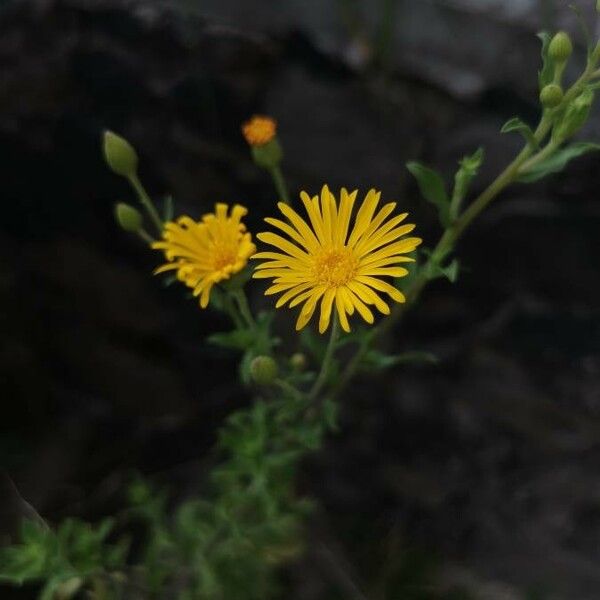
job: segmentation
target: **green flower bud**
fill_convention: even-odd
[[[271,169],[277,166],[281,161],[283,157],[283,153],[281,147],[276,138],[273,139],[262,145],[255,145],[251,147],[252,156],[256,164],[261,167],[267,169]]]
[[[562,63],[568,60],[572,53],[573,49],[571,40],[568,34],[563,31],[559,31],[552,39],[548,48],[548,55],[555,63]]]
[[[302,371],[306,368],[307,362],[306,356],[302,353],[294,353],[290,358],[290,366],[296,371]]]
[[[540,102],[544,108],[554,108],[559,105],[562,101],[564,96],[562,88],[556,84],[549,84],[544,87],[541,91],[540,96]]]
[[[596,11],[600,13],[600,0],[597,0],[596,5]]]
[[[120,227],[124,230],[129,232],[136,233],[142,229],[143,220],[140,212],[135,208],[125,203],[118,203],[115,207],[115,217]]]
[[[129,142],[111,131],[104,131],[103,148],[104,156],[107,163],[113,172],[124,177],[129,178],[136,176],[138,165],[138,157],[136,152]]]
[[[255,383],[259,385],[271,385],[277,377],[278,373],[278,369],[277,364],[274,359],[268,356],[260,355],[253,359],[250,365],[250,374]]]

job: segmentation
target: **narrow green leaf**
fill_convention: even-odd
[[[436,171],[416,161],[411,161],[406,164],[407,168],[417,181],[422,196],[437,207],[440,221],[444,227],[448,226],[450,222],[449,213],[450,204],[443,179]]]
[[[507,133],[518,132],[523,136],[527,143],[531,145],[533,148],[537,148],[539,145],[530,126],[517,117],[513,117],[506,122],[501,129],[501,133]]]
[[[216,333],[209,336],[207,339],[210,343],[226,348],[237,349],[243,350],[253,345],[255,337],[252,331],[247,329],[237,330],[229,332]]]
[[[428,265],[426,276],[431,281],[443,277],[447,278],[450,282],[455,283],[458,277],[460,266],[458,259],[453,259],[448,265],[444,266],[436,261]]]
[[[600,144],[588,142],[576,142],[558,151],[546,160],[535,165],[526,173],[521,174],[518,179],[519,182],[529,183],[537,181],[550,174],[559,172],[573,159],[591,152],[600,150]]]
[[[388,355],[376,349],[371,349],[362,360],[362,368],[372,370],[384,370],[396,365],[404,363],[425,363],[434,364],[438,362],[437,358],[432,354],[427,352],[413,351],[395,355]]]
[[[479,147],[473,154],[464,156],[459,162],[459,168],[455,175],[455,180],[450,211],[451,218],[454,219],[458,216],[462,202],[468,192],[471,182],[477,174],[483,161],[484,155],[483,148]]]
[[[575,135],[583,126],[587,121],[594,99],[594,92],[587,86],[568,106],[555,125],[552,135],[553,139],[560,144],[567,139]]]

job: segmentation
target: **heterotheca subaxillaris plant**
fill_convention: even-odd
[[[103,149],[108,167],[131,183],[145,215],[132,205],[119,203],[114,214],[121,228],[135,234],[157,254],[156,274],[190,291],[201,310],[221,311],[231,319],[231,330],[208,337],[209,342],[240,353],[240,378],[257,396],[249,407],[231,414],[219,431],[217,450],[220,461],[210,472],[210,485],[206,497],[190,499],[172,509],[165,494],[138,478],[128,489],[129,508],[115,520],[110,518],[94,526],[72,519],[53,527],[37,521],[23,521],[20,539],[0,552],[0,580],[16,585],[38,582],[42,600],[75,598],[84,593],[97,600],[117,598],[163,598],[223,600],[262,600],[280,596],[279,575],[281,565],[298,557],[303,551],[302,521],[311,510],[311,501],[296,494],[295,474],[302,456],[319,449],[325,433],[336,429],[338,403],[343,391],[360,371],[377,372],[410,360],[428,360],[429,355],[416,353],[389,355],[378,349],[378,341],[417,300],[429,282],[442,276],[454,283],[460,270],[454,247],[467,228],[507,186],[515,182],[533,182],[562,169],[572,158],[600,149],[600,144],[572,140],[586,122],[600,81],[600,44],[588,48],[585,69],[570,86],[563,85],[563,73],[573,50],[569,36],[565,32],[541,35],[543,65],[539,75],[541,116],[534,127],[514,117],[501,130],[521,134],[525,143],[515,158],[478,196],[467,203],[470,185],[485,158],[482,148],[460,160],[450,192],[440,174],[419,162],[407,163],[424,199],[435,205],[442,230],[438,242],[424,251],[417,230],[397,203],[385,201],[377,190],[333,190],[324,184],[320,190],[290,196],[281,168],[283,154],[273,118],[255,115],[241,128],[257,166],[270,173],[279,200],[261,232],[249,232],[244,223],[247,207],[220,203],[198,220],[184,214],[174,218],[172,201],[160,212],[138,178],[138,157],[130,143],[110,130],[104,134]],[[293,313],[299,343],[289,352],[273,332],[274,317],[281,308]],[[255,314],[247,299],[246,288],[261,285],[273,309]],[[118,532],[134,521],[145,523],[145,534],[134,550]],[[343,345],[345,360],[338,359]]]

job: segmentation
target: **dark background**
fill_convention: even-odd
[[[322,186],[375,187],[410,211],[427,246],[433,246],[439,233],[432,208],[423,204],[403,165],[408,159],[421,159],[451,176],[458,158],[484,145],[487,159],[474,191],[486,185],[520,147],[518,136],[498,134],[502,123],[516,114],[532,122],[537,116],[538,29],[566,27],[579,41],[571,75],[583,61],[582,35],[566,2],[526,0],[226,0],[118,1],[98,0],[0,2],[0,382],[2,393],[0,428],[0,531],[11,532],[22,506],[10,482],[51,523],[72,515],[94,520],[123,507],[122,491],[133,469],[168,487],[179,500],[200,492],[217,426],[229,412],[249,402],[249,394],[235,383],[236,356],[205,345],[203,337],[228,325],[216,313],[202,311],[175,286],[166,289],[151,273],[159,258],[115,226],[112,215],[114,201],[134,201],[127,185],[105,168],[100,151],[100,134],[106,127],[125,135],[141,153],[143,180],[156,199],[171,191],[178,212],[199,217],[217,201],[246,204],[254,231],[276,200],[268,177],[253,165],[238,127],[255,111],[277,117],[290,188],[315,192]],[[457,250],[464,270],[456,285],[438,280],[388,342],[397,350],[427,350],[439,356],[439,365],[402,367],[376,379],[360,378],[343,399],[341,431],[304,465],[300,489],[322,505],[309,526],[307,556],[288,568],[289,599],[353,598],[350,579],[376,599],[591,599],[600,598],[600,360],[598,155],[589,155],[538,185],[511,187],[468,232]],[[583,136],[600,141],[600,120],[593,118]],[[578,2],[595,28],[594,1]],[[250,289],[255,307],[265,302],[257,284]],[[292,322],[281,315],[278,327],[287,336]]]

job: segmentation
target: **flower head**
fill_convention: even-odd
[[[295,328],[300,331],[307,324],[320,303],[319,331],[323,333],[329,326],[334,304],[342,329],[350,331],[348,317],[356,310],[367,323],[374,323],[373,306],[384,314],[390,314],[390,307],[380,296],[380,292],[397,302],[405,302],[403,294],[381,277],[403,277],[409,272],[398,264],[415,261],[406,255],[423,241],[415,237],[402,238],[415,228],[412,224],[399,225],[408,215],[404,213],[389,218],[397,203],[387,203],[377,210],[380,198],[380,192],[370,190],[354,216],[353,209],[357,193],[341,189],[339,205],[328,187],[323,186],[320,196],[311,197],[303,191],[300,195],[308,216],[308,222],[287,205],[279,202],[278,206],[288,222],[271,218],[264,219],[285,234],[287,238],[273,232],[259,233],[258,239],[275,247],[279,252],[260,252],[251,257],[264,260],[256,268],[254,278],[273,278],[273,285],[266,290],[266,295],[282,293],[276,305],[277,309],[289,303],[290,308],[302,304]]]
[[[204,215],[201,221],[197,222],[187,216],[182,216],[175,222],[165,223],[162,240],[153,243],[152,247],[163,251],[168,262],[155,270],[156,274],[172,270],[176,271],[177,278],[193,290],[194,296],[200,296],[200,306],[205,309],[209,302],[211,289],[215,284],[227,279],[244,268],[248,259],[257,249],[241,220],[247,213],[247,209],[239,205],[234,205],[229,216],[228,204],[216,203],[215,212]]]
[[[242,132],[247,142],[251,146],[261,146],[266,144],[275,138],[277,125],[275,120],[268,116],[254,115],[253,117],[242,125]]]

